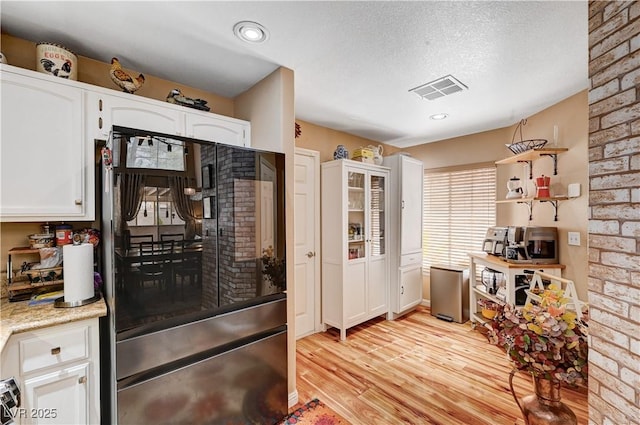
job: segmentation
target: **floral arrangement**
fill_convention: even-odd
[[[504,347],[517,369],[525,370],[537,376],[571,385],[583,384],[588,378],[588,329],[585,317],[578,317],[578,312],[567,309],[568,299],[564,297],[564,291],[554,284],[550,284],[539,296],[539,302],[529,303],[520,310],[511,305],[500,306],[496,315],[488,324],[490,329],[488,334],[489,342]]]
[[[270,283],[282,291],[285,287],[286,273],[285,260],[277,257],[274,255],[274,251],[272,245],[267,248],[262,250],[263,254],[261,258],[263,267],[263,273]]]

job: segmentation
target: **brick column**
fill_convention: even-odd
[[[640,2],[589,1],[589,73],[590,83],[589,100],[590,108],[589,133],[589,202],[590,210],[589,233],[589,290],[591,342],[589,356],[589,424],[640,424],[640,164]]]

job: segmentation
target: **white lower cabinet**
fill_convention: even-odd
[[[399,287],[393,289],[398,291],[397,295],[398,299],[399,311],[404,311],[415,306],[417,300],[421,301],[422,297],[422,268],[421,264],[411,266],[403,267],[398,268],[398,277]]]
[[[388,168],[348,160],[338,160],[323,163],[321,171],[322,221],[322,319],[325,327],[330,326],[340,329],[340,339],[345,340],[347,329],[373,318],[387,313],[389,284],[386,233],[388,222],[386,212],[387,208]]]
[[[58,424],[62,425],[100,424],[99,363],[99,352],[98,319],[94,318],[12,335],[6,345],[2,353],[2,377],[15,377],[21,393],[21,405],[14,409],[15,422],[20,425],[37,424]]]
[[[32,424],[85,424],[90,423],[89,392],[87,388],[91,365],[87,362],[78,365],[54,371],[44,375],[39,375],[24,381],[23,390],[23,402],[22,407],[28,411]]]
[[[83,115],[83,90],[68,82],[59,82],[53,76],[3,65],[0,69],[2,99],[1,118],[0,183],[0,221],[10,222],[29,221],[72,221],[93,220],[95,216],[94,195],[94,154],[93,145],[85,142]]]

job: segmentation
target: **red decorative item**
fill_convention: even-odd
[[[537,192],[536,197],[541,198],[550,198],[550,193],[549,189],[550,183],[550,177],[549,177],[542,175],[541,177],[537,177],[536,180],[536,184]]]

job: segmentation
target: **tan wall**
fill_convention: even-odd
[[[638,89],[640,70],[640,2],[590,1],[589,6],[590,91],[589,96],[589,176],[590,180],[589,265],[590,342],[589,363],[589,422],[594,425],[615,424],[640,425],[640,142],[640,96]]]
[[[560,251],[559,256],[561,263],[567,266],[562,276],[575,281],[580,299],[587,299],[587,257],[588,151],[588,115],[587,92],[583,91],[528,118],[522,134],[523,139],[547,139],[549,146],[553,144],[554,125],[558,126],[558,147],[567,147],[569,151],[558,156],[558,176],[553,175],[552,159],[543,157],[533,163],[533,178],[542,174],[552,176],[552,195],[566,194],[566,184],[571,183],[580,183],[583,194],[578,198],[560,202],[558,209],[558,222],[553,222],[553,208],[548,204],[536,203],[533,208],[533,218],[529,223],[527,207],[520,204],[497,204],[497,225],[534,225],[558,227]],[[433,169],[479,163],[491,163],[512,155],[505,145],[512,142],[517,124],[513,126],[422,145],[405,149],[411,155],[422,160],[426,169]],[[504,199],[506,194],[506,183],[512,176],[517,176],[524,182],[524,165],[497,165],[497,199]],[[567,231],[576,231],[581,233],[581,247],[567,246]],[[429,278],[424,277],[424,297],[428,300],[430,292]],[[532,192],[534,185],[529,180],[528,186]],[[518,132],[514,140],[521,140]]]
[[[184,85],[176,82],[180,79],[180,75],[175,75],[175,81],[166,80],[153,76],[151,70],[133,70],[127,69],[127,63],[122,63],[124,70],[134,75],[141,73],[145,75],[145,83],[135,94],[144,97],[164,101],[172,89],[177,88],[181,89],[184,95],[193,98],[200,98],[206,100],[212,112],[227,116],[234,116],[234,100]],[[36,43],[27,40],[21,39],[2,33],[0,39],[3,54],[7,56],[8,64],[32,70],[36,70]],[[119,87],[112,82],[109,76],[110,63],[102,62],[78,55],[78,81],[119,91]]]
[[[279,68],[246,92],[236,98],[236,110],[239,118],[251,121],[252,133],[252,146],[261,149],[284,152],[286,156],[285,165],[285,205],[290,206],[294,205],[294,142],[295,134],[294,105],[294,74],[292,70],[285,68]],[[287,351],[288,359],[288,394],[294,394],[296,390],[296,370],[295,309],[294,302],[295,298],[294,271],[294,215],[290,208],[286,212],[286,248],[287,281],[287,295],[288,347]]]
[[[320,152],[320,162],[324,162],[333,160],[333,154],[337,146],[340,144],[344,145],[348,151],[350,157],[357,148],[371,145],[375,146],[382,145],[384,156],[400,151],[400,149],[384,144],[324,127],[296,119],[301,128],[301,135],[295,141],[295,146],[299,148],[304,148]]]

